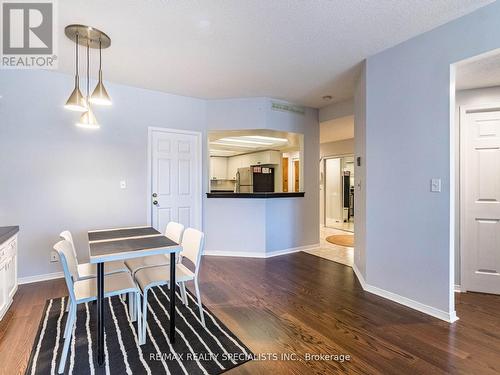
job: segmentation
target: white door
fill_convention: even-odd
[[[462,229],[462,286],[463,290],[500,294],[500,105],[495,108],[484,108],[474,111],[462,111],[464,121],[461,123],[462,147],[461,151]]]
[[[168,222],[173,221],[183,224],[186,228],[191,227],[201,229],[201,176],[202,172],[201,161],[201,135],[197,133],[166,129],[151,129],[149,137],[150,163],[150,193],[149,197],[151,210],[151,222],[153,227],[163,232]]]

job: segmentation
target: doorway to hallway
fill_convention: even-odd
[[[329,156],[322,158],[320,164],[320,248],[308,252],[315,255],[352,267],[354,256],[353,231],[354,233],[354,155]],[[348,237],[352,237],[352,241],[344,241]],[[342,240],[338,242],[335,237]]]
[[[323,195],[323,227],[341,230],[350,232],[354,232],[354,206],[355,202],[354,189],[354,156],[352,155],[337,157],[328,157],[323,159],[321,168],[323,172],[323,187],[322,191]]]

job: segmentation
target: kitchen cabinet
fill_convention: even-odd
[[[210,160],[210,179],[213,180],[222,180],[227,179],[227,169],[228,161],[226,157],[211,157]]]
[[[262,151],[253,153],[226,158],[228,159],[227,166],[227,173],[228,179],[232,179],[236,177],[236,173],[238,168],[242,168],[249,167],[255,165],[277,165],[281,164],[281,153],[278,151]]]
[[[15,234],[9,238],[2,243],[0,243],[0,321],[7,311],[11,304],[15,293],[16,293],[18,285],[17,280],[17,234]]]

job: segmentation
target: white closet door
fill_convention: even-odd
[[[151,199],[152,225],[158,230],[163,232],[168,222],[173,221],[183,224],[186,228],[190,227],[201,229],[201,165],[200,134],[183,133],[180,131],[156,130],[151,133],[150,141],[151,161]]]

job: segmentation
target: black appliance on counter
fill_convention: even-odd
[[[236,193],[270,192],[274,192],[274,168],[257,165],[245,168],[239,168],[236,175]]]
[[[270,167],[252,166],[253,172],[253,192],[275,192],[274,185],[274,168]]]

